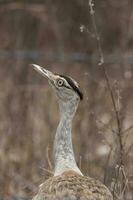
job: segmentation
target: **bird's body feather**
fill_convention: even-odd
[[[45,181],[40,187],[39,193],[34,197],[34,200],[112,200],[112,196],[108,188],[99,181],[95,179],[91,178],[87,176],[83,176],[78,174],[73,171],[68,171],[61,174],[62,175],[52,177]]]

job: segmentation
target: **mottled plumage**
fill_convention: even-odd
[[[103,185],[100,181],[97,180],[86,176],[82,176],[78,174],[73,171],[67,171],[69,172],[64,172],[63,174],[58,176],[52,177],[45,181],[40,187],[40,188],[39,192],[37,196],[35,196],[34,200],[112,200],[112,196],[107,187]]]
[[[83,175],[76,163],[73,150],[71,133],[72,125],[72,121],[76,111],[79,103],[83,98],[83,96],[76,81],[69,77],[62,75],[55,74],[39,66],[34,64],[34,68],[45,77],[47,78],[54,91],[56,94],[58,100],[60,113],[60,121],[56,132],[54,144],[54,176],[45,181],[40,187],[38,194],[32,199],[37,200],[111,200],[113,199],[111,194],[107,187],[97,180]]]

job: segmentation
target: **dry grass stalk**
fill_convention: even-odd
[[[99,54],[100,60],[98,64],[99,65],[101,66],[104,73],[105,78],[107,86],[108,89],[110,94],[116,118],[117,125],[117,129],[116,133],[117,133],[119,144],[119,159],[117,167],[116,165],[115,174],[116,172],[115,176],[113,188],[113,195],[114,199],[119,199],[117,200],[124,199],[125,193],[128,186],[128,178],[127,180],[124,164],[124,148],[122,138],[122,129],[120,115],[120,94],[118,93],[117,103],[116,102],[114,92],[111,86],[111,85],[107,71],[104,65],[104,60],[103,51],[101,45],[100,37],[98,32],[96,23],[94,6],[94,2],[93,0],[89,0],[90,16],[91,14],[92,22],[93,26],[95,35],[96,36],[97,46]],[[110,155],[108,158],[108,162],[109,164]],[[118,103],[118,105],[116,104]],[[105,179],[104,180],[105,182]]]

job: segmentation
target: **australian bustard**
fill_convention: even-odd
[[[60,117],[60,121],[56,132],[54,144],[54,162],[55,166],[54,171],[54,176],[48,179],[41,185],[38,194],[32,199],[37,200],[111,200],[113,199],[111,194],[107,187],[97,180],[94,179],[87,176],[84,176],[78,167],[76,163],[73,150],[71,133],[72,125],[72,121],[76,111],[79,102],[83,97],[83,96],[76,81],[71,78],[67,76],[55,74],[35,64],[32,64],[36,70],[46,78],[56,94],[59,103]]]

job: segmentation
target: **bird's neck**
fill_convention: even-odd
[[[69,102],[59,102],[60,112],[60,120],[59,124],[57,128],[54,145],[54,157],[55,167],[54,176],[59,175],[68,170],[73,170],[82,175],[82,174],[77,166],[74,155],[72,143],[71,128],[72,130],[72,121],[76,111],[78,104],[78,102],[75,102],[71,101]]]

